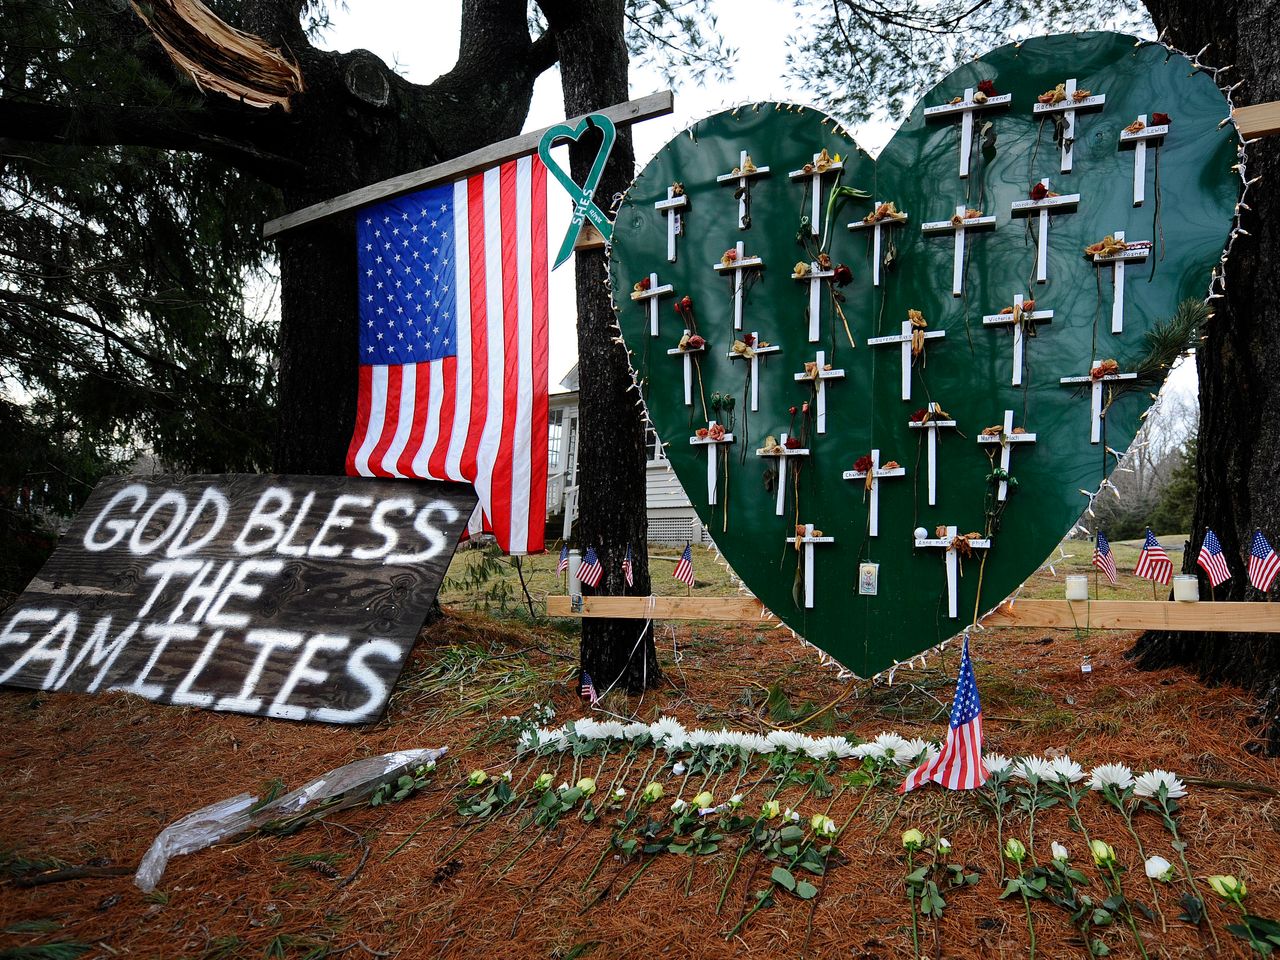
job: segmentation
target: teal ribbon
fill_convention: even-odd
[[[583,118],[574,128],[568,124],[559,124],[548,129],[542,137],[538,147],[538,155],[549,171],[555,176],[574,202],[572,218],[552,269],[557,268],[569,259],[585,220],[590,220],[607,242],[611,240],[613,225],[604,212],[594,203],[594,195],[616,138],[616,129],[612,120],[603,114],[593,114]],[[551,147],[559,140],[576,141],[592,127],[599,127],[604,137],[585,182],[581,187],[551,157]]]

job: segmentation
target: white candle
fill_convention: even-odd
[[[1088,600],[1088,578],[1084,575],[1070,575],[1065,577],[1065,595],[1067,600]]]
[[[1174,600],[1188,602],[1197,602],[1199,598],[1198,589],[1198,577],[1194,575],[1174,575],[1173,580]]]

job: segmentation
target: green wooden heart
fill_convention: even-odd
[[[876,161],[857,148],[833,120],[812,109],[769,103],[749,105],[703,120],[665,146],[637,178],[616,218],[610,266],[620,324],[670,463],[726,558],[752,591],[791,627],[857,673],[867,677],[949,638],[1021,584],[1072,527],[1107,474],[1130,443],[1165,371],[1140,381],[1105,380],[1099,442],[1091,442],[1093,382],[1063,385],[1060,378],[1090,375],[1094,362],[1115,358],[1120,374],[1133,372],[1150,353],[1149,332],[1188,298],[1202,300],[1230,228],[1238,193],[1237,140],[1225,100],[1210,78],[1164,47],[1109,32],[1042,38],[1003,47],[957,70],[927,95]],[[853,268],[841,305],[854,348],[833,309],[830,282],[820,281],[819,341],[809,340],[809,281],[793,278],[793,266],[813,258],[799,240],[814,219],[809,176],[790,177],[823,149],[842,156],[843,171],[824,175],[817,217],[825,221],[830,190],[837,183],[869,193],[842,206],[831,225],[831,260]],[[959,178],[961,115],[925,118],[925,107],[945,104],[988,79],[1012,102],[976,112],[970,176]],[[1063,173],[1053,114],[1033,112],[1038,96],[1070,78],[1105,104],[1085,101],[1075,115],[1071,173]],[[1118,231],[1154,246],[1129,250],[1121,332],[1112,333],[1113,265],[1086,258],[1084,247]],[[954,618],[942,547],[916,545],[914,530],[990,533],[991,546],[958,558]],[[1145,202],[1134,205],[1136,151],[1120,137],[1138,115],[1170,114],[1168,135],[1145,143]],[[1036,282],[1040,210],[1012,212],[1046,176],[1055,192],[1080,195],[1076,205],[1058,198],[1049,219],[1045,283]],[[919,310],[927,322],[924,354],[911,365],[911,400],[902,400],[902,347],[868,339],[900,335],[909,310]],[[878,480],[878,535],[872,536],[865,480],[844,475],[873,450],[903,471]],[[1021,317],[1025,355],[1021,386],[1013,386],[1014,327],[1001,312],[1019,295],[1037,300],[1034,313],[1053,311],[1049,324]],[[962,297],[953,297],[954,233],[949,222],[958,206],[994,216],[994,226],[967,226]],[[881,231],[881,286],[873,284],[874,229],[846,227],[873,212],[873,201],[893,201],[910,219]],[[1005,423],[1005,411],[1036,440],[1011,432],[1009,474],[1018,481],[999,514],[1001,436],[979,442],[983,429]],[[734,330],[733,268],[712,269],[737,242],[764,266],[746,271],[742,329]],[[820,349],[831,368],[825,385],[826,431],[817,434],[813,415],[787,411],[816,400],[813,380],[802,376]],[[753,332],[776,349],[757,353],[759,410],[751,410],[750,359],[732,353],[734,340]],[[687,351],[692,375],[687,405],[680,340],[689,318],[678,306],[687,294],[704,348]],[[806,523],[825,534],[811,549],[813,606],[805,606],[805,552],[786,543]],[[760,456],[765,439],[805,433],[803,457]],[[912,427],[910,418],[933,401],[956,426]],[[682,219],[674,263],[668,260],[668,215],[672,195]],[[733,443],[696,442],[710,419],[731,427]],[[928,435],[937,436],[936,503],[928,502]],[[877,593],[859,593],[862,563],[878,563]],[[780,516],[770,475],[781,462],[788,478]],[[747,198],[739,197],[743,149],[756,167]],[[716,454],[717,503],[709,503],[709,449]],[[733,409],[712,410],[716,394],[734,397]]]

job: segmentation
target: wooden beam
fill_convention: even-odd
[[[1097,601],[1035,600],[1019,600],[1014,603],[1003,602],[981,620],[985,626],[1135,630],[1151,629],[1196,632],[1280,633],[1280,604],[1256,602]]]
[[[758,600],[748,597],[712,598],[696,597],[622,597],[600,596],[582,597],[582,611],[574,613],[570,597],[563,595],[547,596],[547,615],[555,617],[579,617],[672,620],[753,621],[772,624],[780,622]]]
[[[1264,103],[1238,107],[1234,109],[1232,114],[1241,135],[1246,139],[1276,135],[1280,132],[1280,100]]]
[[[271,238],[298,227],[342,214],[360,207],[442,182],[451,182],[469,175],[536,152],[542,136],[548,127],[491,144],[457,158],[381,181],[284,215],[264,224],[263,238]],[[597,111],[622,126],[673,113],[673,91],[666,90]],[[572,128],[584,118],[576,117],[564,122]]]

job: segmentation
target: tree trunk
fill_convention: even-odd
[[[586,547],[594,547],[605,570],[597,594],[647,596],[651,590],[646,548],[647,540],[645,432],[637,393],[633,391],[628,355],[613,313],[604,251],[596,250],[576,254],[576,289],[580,383],[578,540]],[[567,0],[561,3],[541,3],[558,41],[566,116],[581,115],[628,99],[628,57],[623,30],[624,0],[606,0],[590,4]],[[615,685],[637,693],[661,679],[651,626],[640,620],[582,620],[581,663],[600,691]],[[596,192],[597,203],[606,210],[613,197],[627,188],[635,171],[630,131],[621,130]],[[570,149],[571,172],[582,183],[595,157],[600,137],[583,138]],[[627,588],[621,567],[628,545],[633,553],[634,587]]]
[[[1280,167],[1280,140],[1270,137],[1249,146],[1248,174],[1263,181],[1249,192],[1242,225],[1250,234],[1238,238],[1226,268],[1226,299],[1216,299],[1196,357],[1199,380],[1200,426],[1196,460],[1197,494],[1190,543],[1183,560],[1183,572],[1198,573],[1195,560],[1205,529],[1212,528],[1220,539],[1233,577],[1215,591],[1218,600],[1265,600],[1248,582],[1245,562],[1255,527],[1266,530],[1273,542],[1280,530],[1280,335],[1280,275],[1273,267],[1280,250]],[[1172,45],[1193,53],[1208,45],[1202,59],[1211,65],[1235,65],[1224,82],[1244,81],[1232,96],[1238,105],[1280,99],[1280,63],[1274,56],[1280,45],[1280,0],[1230,0],[1210,5],[1191,0],[1146,0],[1154,21]],[[1258,736],[1267,753],[1280,754],[1280,645],[1267,635],[1152,632],[1143,635],[1131,653],[1143,668],[1157,668],[1175,664],[1193,666],[1206,683],[1237,683],[1259,695]],[[1208,594],[1208,584],[1202,577],[1201,596]]]

